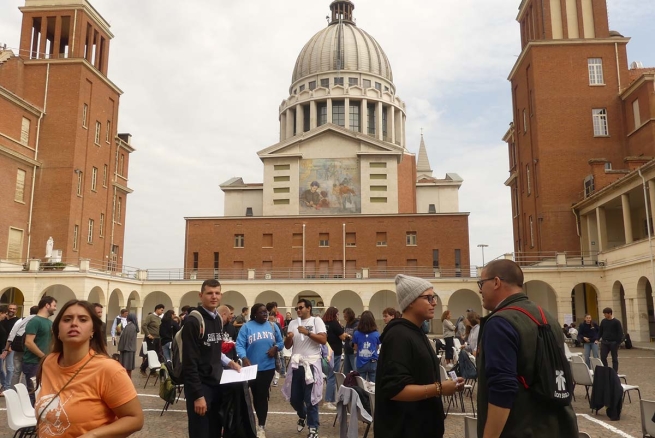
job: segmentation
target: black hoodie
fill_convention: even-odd
[[[419,437],[423,436],[442,437],[444,433],[444,415],[441,397],[434,397],[414,402],[391,401],[408,384],[431,385],[440,380],[439,363],[429,340],[419,327],[404,318],[395,318],[386,326],[381,336],[382,346],[377,365],[375,403],[374,434],[376,438],[394,437]]]

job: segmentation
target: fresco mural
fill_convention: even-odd
[[[361,185],[358,158],[338,159],[323,159],[301,159],[299,180],[300,186],[300,214],[331,215],[361,213]]]

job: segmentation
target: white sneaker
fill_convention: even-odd
[[[278,385],[278,380],[277,378],[273,380],[273,387],[277,387]]]
[[[335,404],[331,402],[327,402],[322,406],[326,409],[331,410],[335,410],[337,409]]]
[[[257,438],[266,438],[264,426],[258,426],[257,429]]]

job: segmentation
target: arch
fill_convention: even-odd
[[[451,295],[448,301],[448,309],[451,313],[451,319],[455,320],[460,316],[464,315],[467,309],[471,309],[481,315],[482,315],[482,307],[481,296],[479,293],[469,289],[459,289]],[[439,314],[439,319],[442,317]]]
[[[163,304],[165,306],[165,310],[172,309],[173,305],[172,301],[169,295],[162,291],[152,291],[146,295],[143,301],[143,308],[142,312],[143,318],[150,313],[154,311],[155,306],[159,304]]]
[[[240,308],[248,306],[247,300],[244,295],[237,291],[230,290],[222,294],[221,304],[225,305],[229,304],[235,308],[237,313],[240,313]]]
[[[524,291],[530,300],[536,303],[551,314],[556,317],[558,316],[557,294],[551,285],[541,280],[531,280],[524,283],[523,288]]]
[[[57,301],[58,306],[61,307],[65,303],[69,301],[74,299],[78,299],[73,290],[65,285],[59,284],[55,284],[49,286],[40,294],[39,299],[46,295],[54,297]]]
[[[112,320],[120,314],[120,309],[125,308],[123,293],[120,289],[116,288],[111,293],[108,300],[107,307],[107,321]]]
[[[18,288],[14,287],[6,287],[0,291],[0,304],[16,304],[18,308],[17,312],[17,316],[20,317],[27,315],[30,312],[24,309],[24,302],[25,300],[23,292]]]
[[[141,306],[142,301],[141,300],[140,294],[135,290],[133,290],[128,297],[128,298],[125,304],[125,308],[131,313],[137,313],[137,308]]]
[[[314,291],[309,290],[305,290],[297,294],[293,299],[290,304],[290,306],[295,306],[299,299],[304,298],[308,299],[312,303],[312,307],[313,315],[318,316],[322,315],[326,308],[325,300],[321,295]],[[295,311],[291,314],[295,316]]]
[[[590,283],[579,283],[572,289],[571,293],[572,307],[573,321],[579,324],[583,321],[585,314],[590,314],[593,320],[599,321],[598,300],[598,288],[594,285]]]
[[[253,304],[257,303],[261,303],[266,304],[270,302],[274,302],[278,303],[278,310],[286,309],[286,304],[284,299],[282,295],[275,291],[271,290],[266,290],[268,291],[261,292],[256,298]]]
[[[614,311],[615,316],[623,323],[625,329],[629,328],[628,327],[628,315],[626,309],[625,295],[625,291],[623,286],[621,282],[617,280],[614,283],[612,289],[612,305],[615,310]]]
[[[330,305],[336,307],[342,316],[344,308],[351,308],[358,316],[364,309],[363,303],[361,297],[355,292],[351,290],[342,290],[333,296]]]
[[[643,333],[641,341],[644,341],[650,338],[655,338],[655,319],[652,286],[650,280],[646,277],[641,277],[638,282],[637,289],[638,312],[634,315],[639,319],[637,327],[639,332]],[[648,337],[645,336],[647,333]]]
[[[103,305],[104,306],[106,305],[105,298],[105,294],[102,288],[98,286],[94,286],[89,293],[87,300],[88,301],[92,303],[99,303]],[[106,309],[104,309],[105,311],[106,313]]]
[[[384,322],[382,318],[382,313],[385,308],[391,307],[400,311],[397,299],[396,292],[389,290],[380,290],[371,297],[368,308],[373,314],[379,329],[382,330],[384,326]]]
[[[180,300],[179,304],[180,308],[186,305],[190,306],[195,307],[199,306],[200,300],[199,296],[200,292],[201,291],[195,290],[197,291],[190,291],[184,294]]]

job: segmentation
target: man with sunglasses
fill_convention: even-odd
[[[322,398],[323,382],[323,377],[321,361],[321,346],[327,343],[327,331],[322,318],[312,317],[312,303],[306,299],[299,299],[296,308],[298,318],[290,322],[284,342],[285,348],[293,350],[288,369],[292,372],[292,377],[286,379],[282,390],[283,394],[298,414],[297,429],[300,433],[307,424],[309,428],[308,438],[318,438],[319,416],[319,404]]]
[[[476,363],[478,374],[478,437],[485,438],[528,436],[535,438],[564,438],[578,436],[577,420],[571,405],[562,406],[541,401],[529,387],[537,372],[536,364],[538,331],[537,324],[520,311],[505,308],[521,308],[541,320],[540,312],[536,304],[529,300],[522,288],[524,276],[520,267],[511,260],[495,260],[485,266],[478,281],[483,307],[491,313],[481,320]],[[558,345],[564,345],[563,334],[557,319],[544,310],[547,321]]]

